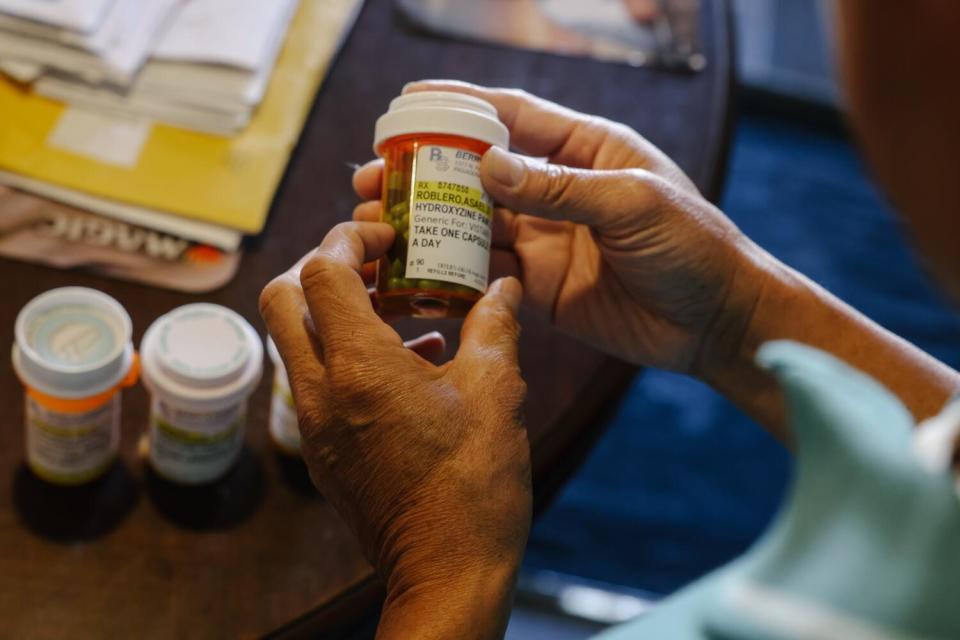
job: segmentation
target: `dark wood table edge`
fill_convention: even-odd
[[[570,433],[570,438],[532,443],[534,475],[534,517],[542,513],[550,504],[564,484],[583,463],[595,444],[605,432],[606,421],[641,368],[612,357],[607,359],[601,375],[593,376],[582,395],[585,400],[565,416],[552,435]],[[385,596],[383,582],[372,572],[345,592],[265,636],[271,640],[294,640],[320,638],[351,638],[372,637],[378,612]],[[737,80],[734,61],[736,52],[732,3],[721,1],[718,5],[723,14],[710,22],[718,51],[723,51],[722,59],[714,59],[707,64],[723,64],[722,81],[717,83],[714,101],[728,106],[709,139],[715,141],[712,155],[718,159],[709,175],[703,176],[706,196],[714,203],[718,202],[724,190],[736,116]],[[565,424],[581,424],[591,417],[597,428],[580,430],[563,428]],[[557,457],[552,458],[546,453],[558,451]]]

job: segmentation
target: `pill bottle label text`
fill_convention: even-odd
[[[454,147],[427,145],[417,149],[414,171],[406,270],[406,278],[437,280],[466,286],[483,292],[487,285],[492,227],[492,201],[483,189],[479,172],[481,155]]]
[[[160,475],[175,482],[200,483],[215,480],[226,472],[232,465],[242,449],[246,408],[245,402],[218,411],[200,412],[183,410],[155,397],[152,401],[149,432],[151,464]]]
[[[35,473],[46,480],[62,484],[77,484],[85,482],[97,476],[112,463],[118,450],[120,418],[120,394],[117,393],[103,405],[90,411],[76,413],[62,412],[48,409],[28,395],[25,402],[26,434],[26,447],[28,464]]]

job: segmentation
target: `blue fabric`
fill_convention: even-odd
[[[554,570],[666,594],[677,589],[743,552],[769,522],[783,494],[790,457],[755,425],[704,385],[675,374],[649,371],[638,376],[605,435],[588,460],[533,529],[525,566]],[[776,256],[816,280],[883,325],[953,366],[960,366],[960,324],[923,273],[888,205],[870,182],[850,142],[819,130],[773,119],[744,118],[737,130],[724,211],[750,236]]]

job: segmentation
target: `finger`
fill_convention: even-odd
[[[492,229],[492,245],[504,248],[512,248],[516,240],[518,231],[517,224],[517,217],[515,213],[502,207],[496,207],[494,211]]]
[[[433,364],[440,364],[444,356],[446,349],[446,341],[442,334],[437,331],[434,331],[404,343],[405,347],[416,353],[425,360]]]
[[[495,248],[491,251],[490,268],[489,276],[491,280],[507,277],[513,277],[522,281],[522,273],[521,264],[517,255],[513,251]]]
[[[453,91],[478,97],[491,103],[497,110],[499,118],[508,127],[512,146],[530,155],[548,157],[555,162],[583,168],[595,166],[602,153],[611,153],[615,147],[634,152],[636,156],[628,163],[632,166],[648,166],[644,146],[653,147],[627,127],[599,117],[586,115],[515,89],[493,89],[457,81],[430,80],[407,84],[404,88],[404,93],[420,91]]]
[[[287,371],[296,376],[309,376],[322,371],[322,363],[316,355],[310,337],[312,323],[299,281],[299,265],[296,266],[276,278],[265,287],[260,297],[260,311]]]
[[[362,202],[354,208],[352,217],[354,221],[363,222],[377,222],[381,220],[382,208],[382,203],[378,200]]]
[[[400,345],[400,339],[376,314],[361,276],[362,265],[382,257],[393,243],[394,232],[391,226],[381,223],[349,222],[339,224],[330,231],[314,254],[304,265],[300,273],[300,282],[313,324],[326,360],[337,350],[349,351],[359,345],[368,346],[385,342]]]
[[[375,159],[366,163],[355,171],[353,177],[353,186],[355,191],[362,200],[370,200],[379,199],[381,195],[383,170],[384,163],[382,159]]]
[[[455,364],[464,366],[465,370],[477,370],[484,371],[491,366],[497,367],[504,366],[518,368],[518,349],[519,327],[517,316],[523,293],[521,283],[516,278],[503,278],[493,282],[484,296],[471,310],[464,322],[461,332],[461,346],[455,358]]]
[[[538,162],[493,146],[485,155],[481,164],[481,174],[484,186],[494,200],[511,209],[553,220],[563,220],[586,225],[606,235],[637,227],[637,215],[655,205],[657,201],[657,192],[652,185],[660,179],[642,170],[616,171],[591,171]]]

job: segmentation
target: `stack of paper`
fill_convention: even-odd
[[[0,61],[24,68],[31,65],[37,75],[48,69],[61,71],[92,82],[109,82],[129,87],[180,0],[0,0]]]
[[[87,0],[0,0],[0,69],[21,82],[35,82],[35,92],[64,102],[117,114],[142,116],[178,126],[226,136],[246,127],[264,95],[269,78],[298,0]],[[64,5],[58,21],[44,22],[33,5]]]
[[[318,87],[359,10],[363,0],[0,0],[0,71],[0,122],[0,183],[132,224],[230,250],[237,249],[243,234],[257,234],[264,225],[270,204]]]

